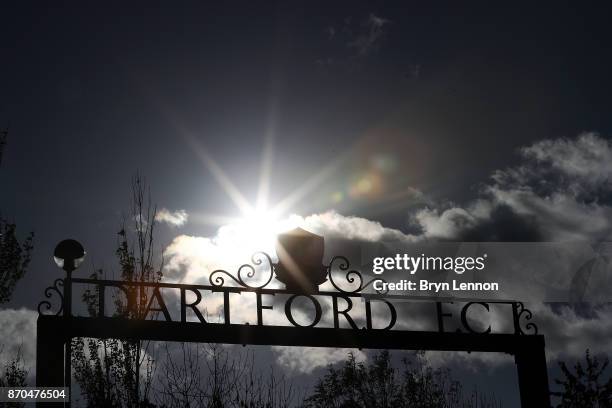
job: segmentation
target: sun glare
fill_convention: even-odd
[[[274,136],[272,131],[266,134],[262,154],[257,195],[256,199],[253,203],[243,194],[201,142],[188,132],[182,131],[181,134],[199,157],[202,163],[238,210],[239,217],[235,218],[227,215],[205,214],[195,214],[191,218],[205,224],[218,226],[224,237],[230,237],[237,244],[244,247],[262,247],[267,248],[275,242],[278,234],[302,226],[304,221],[301,216],[292,214],[296,205],[303,202],[305,198],[324,182],[330,178],[347,159],[351,149],[321,168],[318,172],[307,179],[294,190],[276,203],[269,203],[272,170],[272,160],[274,149]]]
[[[288,197],[282,200],[273,207],[268,207],[268,200],[271,172],[274,137],[267,137],[263,153],[259,186],[256,200],[254,204],[247,199],[204,147],[191,135],[187,133],[182,133],[216,181],[237,208],[240,214],[238,218],[217,215],[201,214],[197,217],[202,223],[219,225],[226,231],[233,231],[229,234],[244,243],[264,245],[275,241],[278,234],[300,226],[301,217],[295,215],[287,216],[294,202],[305,195],[319,184],[332,169],[332,167],[327,168]]]
[[[217,235],[217,238],[222,240],[225,244],[231,243],[231,246],[249,255],[257,251],[262,250],[273,254],[278,234],[300,226],[304,220],[301,217],[294,215],[287,217],[280,217],[272,211],[259,207],[261,208],[251,210],[221,226]]]
[[[294,217],[292,217],[281,219],[274,211],[261,207],[248,212],[238,223],[248,232],[254,235],[258,235],[262,237],[275,239],[278,234],[288,230],[297,226],[297,223]]]

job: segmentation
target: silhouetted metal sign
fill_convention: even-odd
[[[277,241],[276,250],[279,261],[274,267],[276,278],[286,286],[287,290],[297,292],[312,293],[318,291],[318,286],[326,281],[328,270],[322,263],[324,252],[324,238],[299,228],[293,230],[279,235]]]
[[[47,299],[57,294],[61,302],[55,315],[44,315],[54,309],[48,299],[39,304],[37,364],[37,385],[62,386],[63,367],[57,356],[72,337],[88,337],[272,345],[506,352],[516,356],[522,405],[527,408],[549,406],[548,382],[543,338],[532,321],[532,313],[519,301],[483,301],[431,298],[427,299],[394,295],[375,291],[372,284],[377,278],[367,281],[359,271],[350,269],[349,261],[343,256],[334,256],[328,265],[323,265],[324,238],[300,229],[279,235],[276,249],[279,262],[274,264],[270,255],[260,252],[253,255],[250,263],[241,265],[235,272],[216,270],[209,275],[209,284],[195,285],[160,282],[139,282],[72,278],[58,279],[44,292]],[[63,296],[73,292],[72,285],[87,285],[94,288],[98,298],[97,316],[80,317],[72,315],[71,300]],[[497,315],[506,313],[510,323],[505,331],[497,333],[480,317],[492,312]],[[412,325],[411,307],[429,314],[435,323],[431,330],[420,330]],[[255,324],[240,323],[232,313],[237,302],[248,305]],[[207,302],[220,306],[221,316],[211,318],[206,315]],[[125,308],[109,310],[110,298],[118,296]],[[131,312],[143,298],[145,307],[136,319]],[[327,290],[319,288],[326,282]]]

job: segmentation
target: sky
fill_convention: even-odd
[[[33,262],[5,313],[29,313],[18,308],[34,310],[44,290],[60,274],[50,258],[56,242],[68,237],[79,239],[88,251],[87,268],[116,269],[113,254],[122,217],[130,219],[130,184],[137,170],[146,178],[159,211],[158,245],[169,254],[169,274],[191,279],[193,266],[201,266],[201,258],[240,243],[231,232],[265,228],[253,218],[273,223],[290,217],[327,236],[362,242],[433,240],[524,242],[605,241],[610,234],[612,157],[610,102],[612,60],[608,10],[585,4],[524,5],[382,2],[185,2],[171,5],[165,2],[46,3],[25,1],[1,4],[0,128],[8,128],[9,136],[0,170],[0,207],[3,216],[15,221],[21,234],[36,233]],[[540,311],[552,328],[561,314],[577,330],[591,324],[593,337],[611,335],[609,306],[585,318],[574,310]],[[500,378],[512,377],[512,364],[484,365]],[[578,356],[590,342],[586,340],[552,354]]]

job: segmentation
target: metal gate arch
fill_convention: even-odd
[[[360,272],[350,269],[348,259],[336,255],[328,265],[319,267],[322,256],[322,245],[304,245],[323,238],[299,231],[288,239],[278,238],[288,252],[311,247],[312,253],[287,263],[287,251],[277,250],[279,261],[275,265],[268,254],[261,252],[254,255],[251,264],[242,265],[235,274],[220,269],[210,274],[209,285],[192,285],[155,282],[139,282],[72,278],[73,260],[64,260],[65,278],[56,280],[45,292],[46,299],[40,303],[37,323],[36,386],[71,386],[71,339],[75,337],[134,339],[157,341],[216,343],[235,344],[409,350],[427,350],[507,353],[514,356],[517,369],[521,406],[525,408],[550,407],[549,389],[544,336],[538,333],[530,311],[519,301],[431,300],[438,323],[438,331],[391,330],[398,316],[392,301],[415,300],[411,297],[365,292],[377,278],[366,282]],[[108,288],[118,288],[126,294],[148,290],[156,300],[158,308],[149,307],[151,311],[161,312],[164,320],[146,320],[148,312],[140,319],[132,319],[116,315],[106,316],[106,297]],[[514,333],[475,332],[466,320],[467,312],[476,305],[489,309],[489,304],[499,304],[511,310],[514,327]],[[310,325],[300,325],[291,317],[291,302],[301,296],[317,303],[316,297],[329,297],[332,301],[333,327],[316,327],[316,322]],[[99,295],[97,316],[85,317],[72,315],[72,293],[73,285],[94,285]],[[230,294],[247,293],[256,294],[257,324],[236,324],[231,321]],[[223,293],[224,323],[207,323],[196,309],[202,298],[200,291]],[[285,304],[285,313],[292,326],[264,325],[263,311],[271,309],[263,300],[276,295],[289,297]],[[465,304],[461,310],[462,331],[446,332],[443,323],[452,316],[444,307],[453,302]],[[371,302],[384,302],[389,309],[391,322],[384,328],[373,328]],[[180,320],[173,321],[161,294],[163,289],[178,291],[180,295]],[[365,302],[365,326],[359,328],[348,315],[355,298]],[[346,282],[352,284],[352,290],[346,290],[334,280],[339,270]],[[326,279],[334,290],[322,291],[317,287]],[[273,277],[285,284],[285,288],[270,288]],[[59,296],[59,306],[54,314],[50,299]],[[199,321],[187,321],[187,311],[196,315]],[[195,293],[196,300],[188,303],[186,293]],[[349,328],[341,327],[340,318],[348,322]],[[252,281],[263,270],[263,279]],[[321,306],[315,305],[315,320]],[[340,298],[346,306],[340,311]],[[52,406],[51,402],[39,406]]]

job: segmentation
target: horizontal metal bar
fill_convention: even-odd
[[[544,337],[540,335],[488,334],[425,332],[390,330],[365,330],[252,325],[187,323],[143,320],[131,320],[119,318],[95,318],[75,317],[68,319],[55,316],[39,316],[39,323],[47,327],[52,326],[56,333],[62,333],[66,338],[77,337],[132,339],[159,341],[190,342],[286,346],[418,350],[462,351],[475,352],[500,352],[514,354],[532,347],[544,348]]]

